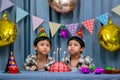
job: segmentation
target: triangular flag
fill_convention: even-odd
[[[78,25],[78,23],[74,23],[76,24],[67,24],[65,25],[73,37],[75,35]]]
[[[56,23],[52,22],[49,22],[49,24],[52,36],[53,37],[58,30],[61,25],[61,24]]]
[[[118,5],[118,6],[112,9],[112,11],[119,15],[120,17],[120,5]]]
[[[83,36],[82,25],[76,33],[76,35],[80,37],[81,38],[83,38]]]
[[[2,0],[0,11],[1,12],[13,6],[14,4],[8,0]]]
[[[40,25],[44,22],[44,20],[38,17],[32,15],[32,19],[33,31],[35,31],[35,28],[36,30],[39,26]]]
[[[101,15],[96,18],[103,24],[106,25],[108,24],[108,12],[106,13]]]
[[[22,9],[18,7],[16,9],[16,24],[18,22],[26,16],[28,15],[28,12],[27,12]]]
[[[10,51],[9,56],[8,62],[6,67],[5,72],[10,73],[18,73],[19,71],[18,67],[15,60],[14,56],[12,52],[11,53]]]
[[[94,19],[91,19],[83,22],[82,23],[90,33],[91,34],[92,34],[94,23]]]

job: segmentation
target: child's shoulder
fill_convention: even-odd
[[[92,60],[92,58],[90,56],[86,55],[81,55],[81,58],[83,58],[87,60]]]
[[[50,60],[54,59],[54,57],[50,56],[48,56],[49,61]]]
[[[36,57],[36,54],[29,54],[27,57],[27,58],[32,57]]]

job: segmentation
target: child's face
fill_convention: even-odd
[[[75,40],[71,40],[70,42],[69,40],[68,49],[68,50],[71,55],[80,55],[81,51],[85,50],[84,49],[83,47],[82,49],[80,43]]]
[[[41,40],[43,41],[39,41],[37,44],[37,46],[34,46],[35,51],[36,50],[38,54],[47,55],[50,51],[50,46],[51,48],[49,41],[45,40]]]

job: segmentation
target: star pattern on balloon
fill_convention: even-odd
[[[94,19],[91,19],[83,22],[82,23],[90,33],[91,35],[93,31],[94,21]]]

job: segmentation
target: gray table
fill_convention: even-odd
[[[55,72],[57,73],[53,72],[46,72],[34,71],[36,72],[28,71],[21,71],[21,73],[17,74],[12,74],[4,73],[0,72],[0,80],[120,80],[120,74],[98,74],[100,75],[92,73],[88,74],[83,74],[80,72]]]

